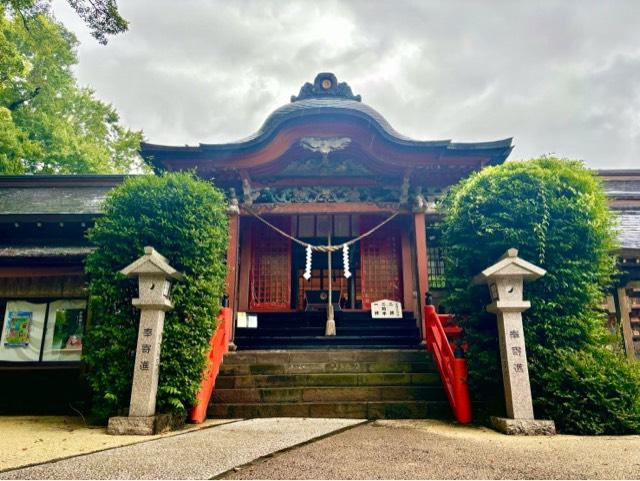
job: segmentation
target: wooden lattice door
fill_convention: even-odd
[[[401,245],[399,231],[393,222],[384,226],[371,235],[362,239],[360,248],[361,264],[361,277],[362,303],[363,309],[370,309],[372,302],[383,299],[388,299],[402,302]],[[361,225],[361,232],[365,232],[381,222],[384,218],[374,217],[362,218]]]
[[[250,296],[249,309],[254,310],[272,310],[289,309],[291,300],[291,241],[264,224],[257,221],[252,224],[252,258],[250,282]],[[273,218],[268,221],[285,232],[290,232],[290,218]]]

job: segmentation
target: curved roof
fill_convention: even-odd
[[[317,75],[313,84],[307,83],[302,87],[298,96],[292,96],[292,102],[282,106],[270,114],[258,131],[242,140],[219,144],[200,144],[196,146],[168,146],[146,143],[142,143],[142,156],[157,164],[162,163],[166,168],[166,161],[185,159],[220,161],[228,162],[237,155],[244,155],[266,149],[285,129],[306,126],[305,133],[314,130],[308,126],[324,124],[338,126],[342,123],[357,126],[368,143],[370,135],[366,133],[374,131],[382,142],[397,150],[430,153],[437,156],[444,156],[474,155],[487,158],[487,163],[493,164],[503,162],[512,150],[512,137],[496,141],[467,143],[453,142],[449,139],[425,141],[410,138],[396,131],[382,115],[374,109],[360,101],[360,96],[353,95],[349,86],[345,83],[339,83],[332,73],[322,73]]]

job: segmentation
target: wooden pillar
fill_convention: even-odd
[[[409,233],[409,224],[410,217],[404,217],[401,226],[401,231],[400,235],[401,245],[402,269],[403,297],[403,302],[404,310],[410,311],[414,309],[413,302],[413,292],[414,292],[412,263],[411,262],[411,249]]]
[[[249,310],[249,287],[252,255],[251,248],[251,240],[252,231],[249,217],[242,217],[240,224],[242,231],[240,236],[240,260],[238,278],[239,278],[238,287],[238,294],[237,301],[238,311],[245,312]]]
[[[630,321],[630,305],[625,286],[617,289],[617,293],[618,307],[620,315],[619,319],[622,326],[623,339],[627,358],[634,361],[636,360],[635,349],[633,341],[633,334]]]
[[[418,211],[414,212],[414,224],[416,247],[416,261],[417,283],[417,296],[418,314],[417,318],[421,320],[423,308],[425,304],[425,297],[428,290],[427,246],[426,237],[426,230],[425,211],[421,209]]]
[[[228,306],[231,310],[232,328],[229,334],[229,344],[232,346],[235,332],[235,314],[237,310],[238,262],[239,242],[239,223],[240,219],[239,210],[237,204],[232,203],[227,210],[228,214],[229,232],[227,251],[227,260],[226,291],[228,302]]]

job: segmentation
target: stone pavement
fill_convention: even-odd
[[[10,469],[47,462],[58,459],[147,441],[158,438],[167,437],[234,421],[229,419],[212,419],[198,425],[188,424],[181,430],[153,436],[112,436],[107,434],[104,426],[86,425],[80,416],[0,416],[0,472]]]
[[[640,436],[506,436],[482,427],[464,426],[433,420],[382,420],[371,422],[343,419],[267,418],[231,422],[194,431],[157,438],[138,437],[143,442],[0,473],[0,479],[205,479],[216,477],[224,479],[640,479]]]
[[[225,474],[222,479],[640,479],[640,436],[508,436],[480,427],[463,426],[432,420],[382,420],[366,424],[251,464]]]
[[[361,423],[363,420],[339,419],[271,418],[239,421],[153,440],[19,469],[0,472],[0,479],[209,479],[233,468],[270,454]]]

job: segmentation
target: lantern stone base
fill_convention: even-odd
[[[154,435],[170,431],[184,426],[184,419],[168,414],[159,414],[152,416],[111,417],[108,422],[107,433],[113,435]]]
[[[503,434],[512,435],[555,435],[556,433],[554,421],[550,420],[516,419],[505,418],[492,416],[490,420],[492,427]]]

